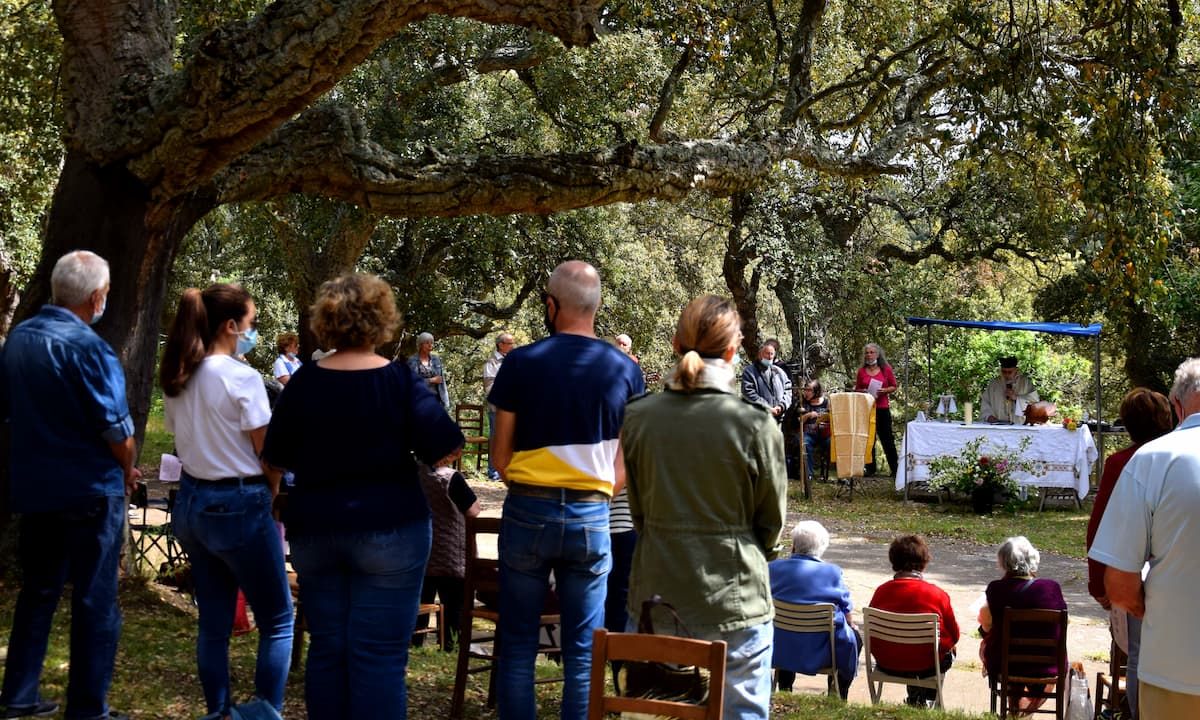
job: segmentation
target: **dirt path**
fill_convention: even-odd
[[[986,680],[982,677],[975,614],[968,609],[990,581],[1000,576],[995,557],[996,548],[955,540],[930,538],[933,559],[925,576],[949,594],[963,635],[959,644],[956,664],[945,678],[944,698],[947,709],[987,712],[989,701]],[[1043,551],[1039,576],[1056,579],[1061,584],[1072,619],[1067,643],[1070,660],[1084,662],[1089,682],[1093,684],[1097,671],[1106,670],[1110,639],[1107,627],[1107,615],[1086,592],[1086,562]],[[857,533],[839,531],[831,524],[832,543],[824,559],[842,566],[856,611],[856,621],[862,620],[857,611],[869,601],[876,587],[890,579],[892,575],[887,557],[887,544],[891,538],[867,537]],[[472,482],[486,515],[499,515],[505,490],[499,483]],[[870,702],[863,667],[860,663],[860,673],[851,688],[850,701],[866,704]],[[797,677],[796,690],[802,692],[824,692],[824,679]],[[884,685],[884,699],[894,702],[902,701],[905,689],[897,685]],[[793,513],[788,518],[789,527],[802,517]]]

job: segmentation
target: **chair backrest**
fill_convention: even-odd
[[[938,666],[939,616],[935,613],[897,613],[866,606],[863,610],[865,643],[869,652],[871,639],[882,640],[902,644],[931,644],[931,666]]]
[[[936,706],[942,709],[942,673],[939,654],[940,633],[939,626],[939,616],[935,613],[897,613],[866,606],[863,610],[863,633],[866,657],[868,687],[873,705],[880,702],[883,682],[927,687],[936,690]],[[880,669],[875,659],[872,642],[881,640],[906,645],[928,645],[930,649],[930,666],[933,670],[932,678],[922,679],[891,675]]]
[[[499,537],[501,518],[477,516],[466,519],[465,568],[466,580],[469,586],[466,591],[473,594],[486,593],[499,594],[499,568],[498,559],[479,556],[479,535],[493,535]],[[474,601],[474,597],[468,595],[464,608],[469,607]]]
[[[1001,635],[1001,682],[1007,685],[1010,681],[1028,683],[1038,681],[1051,682],[1065,682],[1067,675],[1067,657],[1066,642],[1068,615],[1067,610],[1029,609],[1004,608]],[[1051,676],[1029,672],[1030,667],[1055,667],[1055,674]]]
[[[588,715],[589,720],[599,720],[611,712],[641,713],[679,718],[686,720],[720,720],[722,714],[727,646],[724,641],[705,641],[671,636],[630,633],[610,633],[602,628],[594,631]],[[702,705],[667,700],[614,696],[606,693],[606,670],[610,661],[638,661],[667,663],[683,666],[696,666],[709,671],[709,695]]]
[[[835,606],[830,603],[798,604],[774,599],[775,614],[774,625],[777,629],[798,633],[828,633],[830,648],[829,668],[836,668],[835,615]]]
[[[472,436],[482,435],[483,427],[483,405],[460,403],[455,407],[455,420],[465,435]]]

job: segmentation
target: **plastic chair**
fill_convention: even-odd
[[[863,611],[863,627],[868,685],[872,704],[880,703],[883,683],[892,683],[936,689],[936,707],[943,710],[943,678],[939,653],[939,616],[935,613],[921,613],[917,614],[895,613],[866,606]],[[933,675],[927,678],[918,678],[893,675],[880,669],[873,656],[872,640],[881,640],[902,644],[930,646],[930,659]]]
[[[1066,709],[1066,698],[1068,675],[1066,641],[1068,617],[1067,610],[1029,609],[1005,608],[1001,631],[1001,662],[999,677],[989,677],[992,713],[996,713],[999,704],[998,716],[1005,719],[1010,712],[1009,700],[1016,696],[1050,699],[1056,701],[1054,710],[1039,708],[1032,713],[1054,714],[1058,720],[1063,720]],[[1058,670],[1054,676],[1024,675],[1023,667],[1052,665]],[[1033,637],[1025,635],[1038,625],[1057,627],[1057,638]],[[1023,685],[1036,686],[1054,685],[1052,690],[1028,690]]]
[[[602,628],[594,631],[588,711],[588,720],[600,720],[610,713],[638,713],[650,716],[662,716],[693,720],[719,720],[722,716],[727,647],[725,641],[706,641],[672,636],[631,633],[610,633]],[[682,666],[695,666],[708,670],[709,683],[707,696],[702,704],[698,704],[639,697],[625,697],[608,694],[605,673],[611,661],[623,662],[634,661],[666,663]]]
[[[828,635],[830,651],[828,666],[817,669],[816,674],[829,675],[829,695],[840,697],[840,687],[837,675],[835,616],[835,606],[831,603],[797,604],[775,599],[774,604],[775,610],[774,629],[797,633],[823,633]],[[794,670],[793,668],[782,667],[777,669]],[[775,642],[781,641],[777,635]]]
[[[1098,672],[1096,680],[1096,698],[1094,714],[1094,720],[1100,720],[1103,709],[1108,708],[1111,715],[1115,715],[1122,705],[1126,696],[1126,684],[1128,664],[1128,655],[1113,641],[1110,647],[1109,673]]]
[[[466,456],[471,455],[475,457],[475,468],[477,472],[482,468],[484,458],[490,453],[489,437],[483,433],[483,425],[484,409],[482,405],[461,403],[455,407],[455,420],[465,436],[465,443],[463,452],[455,461],[455,469],[462,470],[463,461]]]
[[[495,658],[498,654],[499,642],[495,630],[499,623],[500,615],[493,602],[500,596],[498,559],[479,557],[479,535],[499,535],[501,520],[496,517],[475,517],[466,519],[465,568],[463,609],[459,621],[458,654],[450,715],[455,720],[462,717],[465,701],[466,683],[470,674],[488,672],[487,708],[493,708],[495,704]],[[539,625],[546,627],[561,625],[559,614],[542,613]],[[561,651],[556,645],[544,645],[538,647],[542,653],[557,654]],[[475,620],[484,621],[492,626],[490,631],[475,631]],[[537,678],[536,683],[561,682],[563,678]],[[484,646],[488,643],[492,644],[489,652]],[[486,601],[493,601],[490,607]]]

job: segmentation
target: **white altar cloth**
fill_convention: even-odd
[[[967,443],[982,435],[985,439],[983,447],[1004,448],[1015,451],[1024,437],[1032,439],[1022,456],[1032,463],[1032,472],[1015,472],[1014,477],[1021,486],[1074,488],[1080,500],[1088,494],[1090,468],[1099,456],[1092,434],[1086,424],[1071,432],[1058,425],[1018,426],[913,421],[907,424],[901,450],[901,460],[895,480],[897,490],[903,491],[907,483],[928,482],[931,462],[938,457],[958,454]]]

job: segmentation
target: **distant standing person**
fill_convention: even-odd
[[[496,407],[486,400],[504,359],[514,346],[514,338],[511,333],[503,332],[497,336],[494,350],[485,362],[483,370],[483,391],[487,408],[489,447],[490,449],[495,430]],[[499,472],[495,469],[490,451],[489,450],[488,463],[488,479],[495,481],[501,479]]]
[[[533,684],[540,616],[553,570],[561,608],[564,683],[561,716],[565,720],[581,720],[587,713],[593,631],[602,625],[607,576],[610,570],[609,499],[625,484],[619,437],[627,400],[645,390],[640,368],[608,342],[596,338],[594,324],[601,297],[600,276],[590,264],[568,260],[554,269],[542,298],[550,337],[513,350],[504,361],[488,399],[498,408],[493,450],[494,463],[508,484],[499,537],[500,625],[501,644],[495,672],[500,720],[533,720],[537,713]]]
[[[208,712],[228,714],[233,702],[228,657],[239,587],[243,590],[260,631],[254,689],[258,697],[282,711],[293,637],[293,611],[281,540],[272,513],[272,502],[279,489],[280,473],[265,467],[260,459],[271,415],[263,382],[257,371],[234,358],[252,351],[257,341],[255,304],[246,290],[233,284],[215,284],[204,290],[185,289],[167,338],[159,375],[164,395],[164,426],[173,433],[182,468],[180,491],[173,512],[173,528],[190,560],[198,610],[197,664]]]
[[[1144,444],[1170,432],[1172,428],[1172,419],[1169,401],[1161,394],[1142,386],[1130,391],[1123,399],[1119,411],[1119,418],[1132,442],[1130,446],[1114,453],[1106,459],[1086,532],[1086,549],[1090,551],[1101,521],[1107,511],[1112,493],[1126,464]],[[1118,608],[1114,609],[1106,594],[1104,580],[1107,565],[1088,558],[1088,591],[1104,609],[1109,610],[1112,623],[1125,623],[1126,647],[1121,648],[1128,654],[1127,693],[1128,703],[1135,719],[1137,717],[1138,661],[1140,654],[1141,620]]]
[[[784,414],[790,407],[792,398],[792,388],[791,381],[786,371],[775,364],[778,342],[772,339],[765,342],[760,350],[758,361],[749,365],[742,372],[741,385],[743,398],[751,402],[764,406],[775,419],[777,423],[782,422]]]
[[[451,408],[447,385],[444,372],[444,368],[441,358],[433,354],[434,337],[431,333],[423,332],[417,336],[418,352],[408,358],[408,366],[424,381],[437,397],[447,412],[451,412]]]
[[[1181,421],[1175,430],[1142,446],[1127,463],[1110,498],[1110,505],[1120,512],[1105,512],[1088,557],[1106,564],[1105,589],[1109,603],[1143,619],[1138,669],[1140,717],[1150,720],[1180,720],[1200,717],[1200,665],[1196,661],[1196,648],[1200,646],[1200,626],[1188,619],[1195,613],[1196,588],[1200,583],[1200,358],[1189,358],[1178,367],[1168,399]],[[1149,561],[1149,572],[1143,582],[1142,568]]]
[[[881,384],[876,388],[875,399],[876,436],[883,448],[892,478],[896,475],[898,458],[895,442],[890,407],[890,397],[899,387],[891,367],[886,360],[882,349],[876,343],[868,343],[864,348],[864,364],[859,369],[856,376],[855,392],[868,392],[874,380]],[[866,465],[864,469],[866,475],[875,475],[878,458],[872,453],[872,462]]]
[[[299,336],[295,333],[283,333],[277,336],[277,350],[279,354],[273,364],[273,376],[282,385],[286,385],[294,373],[302,365],[302,361],[298,358],[299,346]]]
[[[52,301],[12,330],[0,354],[0,420],[11,424],[11,510],[20,514],[17,556],[22,572],[7,652],[1,700],[6,718],[52,715],[60,705],[41,699],[39,686],[53,615],[67,580],[72,583],[70,653],[66,711],[70,718],[125,718],[109,710],[106,699],[112,677],[121,623],[117,599],[118,568],[128,496],[141,473],[132,465],[136,454],[133,423],[127,405],[124,373],[114,350],[89,327],[103,316],[110,287],[109,265],[102,257],[87,251],[76,251],[59,258],[51,273]]]

